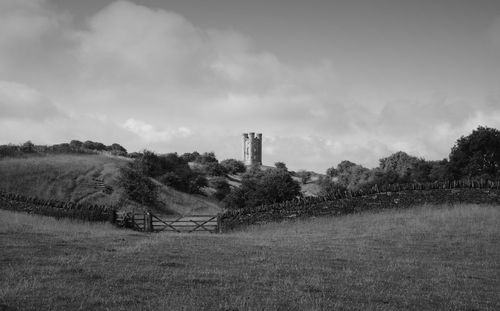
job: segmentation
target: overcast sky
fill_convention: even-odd
[[[139,0],[133,1],[83,0],[0,0],[0,144],[32,141],[36,144],[52,144],[77,139],[121,144],[130,151],[138,151],[144,148],[158,152],[214,151],[219,159],[241,158],[241,133],[248,132],[264,133],[263,160],[268,166],[282,160],[293,170],[306,169],[321,172],[345,159],[370,167],[378,166],[378,159],[400,150],[430,160],[445,159],[457,138],[468,134],[479,125],[500,128],[500,0],[343,0],[339,1],[251,0]]]

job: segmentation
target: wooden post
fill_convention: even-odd
[[[153,216],[149,211],[148,216],[148,221],[150,232],[153,232],[154,231],[153,222]]]
[[[221,214],[218,214],[217,217],[217,232],[219,233],[223,233],[222,227]]]
[[[151,232],[153,231],[152,220],[152,216],[150,212],[145,212],[144,215],[144,232]]]
[[[117,213],[115,209],[113,208],[111,212],[109,221],[113,224],[115,224],[116,223]]]

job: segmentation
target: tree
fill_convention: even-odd
[[[199,159],[200,155],[197,151],[195,151],[191,153],[185,153],[181,155],[181,157],[185,162],[189,163],[190,162],[194,162],[198,157]]]
[[[245,164],[241,161],[234,159],[226,159],[220,162],[220,164],[226,169],[227,173],[232,174],[243,173],[247,170]]]
[[[412,170],[417,166],[419,162],[424,161],[421,159],[416,158],[418,157],[411,156],[401,150],[385,158],[379,159],[379,167],[382,171],[387,172],[391,171],[395,173],[399,176],[399,181],[404,182],[409,181]]]
[[[23,144],[21,145],[20,150],[24,153],[33,153],[35,152],[35,148],[34,144],[30,141],[28,140]]]
[[[449,171],[454,178],[472,177],[491,178],[496,178],[500,177],[500,130],[480,126],[469,135],[460,137],[452,148],[449,158]]]
[[[342,193],[346,191],[346,188],[338,183],[334,181],[328,176],[321,176],[318,180],[318,186],[319,184],[321,191],[320,189],[319,195],[322,196],[326,196],[336,194],[340,191]]]
[[[429,173],[429,181],[443,181],[453,179],[453,175],[450,175],[449,168],[449,164],[448,159],[444,159],[440,161],[430,161],[432,167]]]
[[[230,185],[229,184],[225,178],[221,177],[216,177],[212,179],[211,179],[209,183],[211,187],[213,187],[216,191],[213,195],[219,200],[223,200],[231,191]]]
[[[276,162],[275,165],[276,168],[281,170],[288,171],[288,169],[285,163],[283,162]]]
[[[154,169],[158,171],[159,181],[178,190],[190,193],[199,193],[201,187],[207,186],[207,179],[201,174],[193,171],[183,157],[179,157],[176,153],[171,153],[163,155],[157,157],[158,167]]]
[[[74,151],[80,151],[83,146],[83,142],[82,142],[78,140],[71,140],[69,144],[71,149]]]
[[[223,176],[227,174],[225,167],[216,162],[211,162],[206,164],[204,169],[207,175],[212,176]]]
[[[127,150],[122,146],[116,143],[113,143],[113,144],[107,147],[107,148],[113,155],[126,156],[127,154]]]
[[[139,170],[132,165],[128,165],[128,166],[121,168],[118,180],[119,185],[124,188],[126,194],[129,199],[133,201],[137,202],[143,205],[154,206],[157,202],[158,191],[158,187],[146,176]]]
[[[201,155],[200,155],[193,161],[203,164],[214,163],[218,163],[218,161],[214,153],[215,152],[206,152]]]
[[[259,169],[251,169],[243,175],[241,187],[232,191],[230,195],[226,198],[225,202],[228,207],[240,207],[245,206],[250,207],[281,202],[293,199],[300,196],[300,186],[298,182],[294,181],[289,172],[282,169],[275,168],[263,171]]]
[[[347,160],[344,160],[338,164],[336,170],[335,168],[331,168],[327,170],[327,175],[333,178],[336,178],[339,185],[340,185],[351,190],[358,189],[361,185],[369,180],[370,176],[370,170],[360,165],[354,163]]]
[[[160,157],[153,152],[152,151],[144,150],[140,157],[136,158],[133,163],[134,167],[146,176],[153,177],[157,177],[163,174],[162,165],[160,161]]]
[[[94,142],[92,141],[88,140],[84,142],[82,147],[86,149],[93,150],[101,151],[106,150],[106,146],[102,143],[98,142]]]

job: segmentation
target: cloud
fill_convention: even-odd
[[[137,135],[147,142],[168,142],[175,138],[185,138],[191,136],[192,132],[189,128],[185,127],[181,127],[174,129],[163,130],[159,130],[155,129],[152,125],[142,121],[131,118],[126,121],[123,125],[124,128]]]
[[[314,60],[300,66],[285,62],[271,51],[262,51],[251,38],[234,30],[216,29],[203,29],[175,12],[151,8],[126,1],[113,2],[92,16],[87,16],[85,25],[76,27],[70,14],[63,12],[52,2],[40,0],[3,0],[0,4],[0,123],[13,135],[0,135],[1,140],[40,140],[50,143],[75,139],[88,139],[110,143],[118,142],[130,150],[153,149],[159,152],[214,151],[221,158],[240,157],[240,133],[249,131],[262,132],[264,136],[264,162],[268,164],[283,160],[293,169],[303,168],[321,171],[346,159],[369,166],[376,166],[378,159],[400,149],[435,160],[447,154],[454,141],[477,126],[476,122],[500,127],[498,103],[495,99],[475,101],[442,99],[416,100],[382,99],[388,102],[379,111],[346,90],[347,83],[335,67],[335,60]]]
[[[23,84],[0,80],[0,119],[25,119],[38,121],[42,121],[48,119],[53,119],[64,115],[64,113],[53,104],[49,99],[45,97],[38,91]]]

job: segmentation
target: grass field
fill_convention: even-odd
[[[400,211],[392,210],[339,217],[327,217],[261,225],[226,234],[143,234],[118,229],[102,224],[84,224],[0,211],[0,305],[21,310],[330,310],[334,309],[345,310],[500,310],[500,207],[464,205],[453,207],[422,207]]]
[[[103,179],[105,183],[116,188],[115,178],[119,167],[124,165],[128,162],[122,158],[97,155],[64,154],[60,155],[37,156],[25,158],[0,159],[0,189],[7,191],[41,198],[67,201],[86,202],[104,204],[117,204],[120,194],[108,195],[93,187],[93,178]]]

